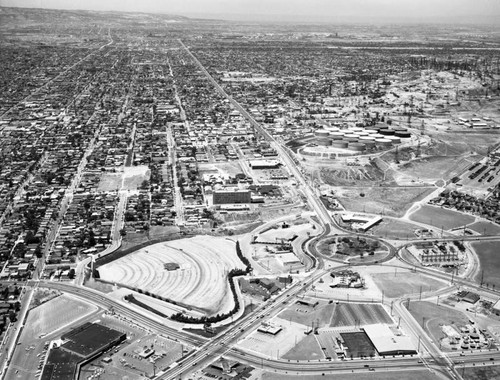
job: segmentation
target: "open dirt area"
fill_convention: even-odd
[[[145,180],[149,180],[150,175],[150,171],[148,166],[143,165],[139,166],[126,167],[124,168],[123,179],[123,190],[137,190],[143,182]]]
[[[229,162],[207,163],[199,163],[198,168],[201,175],[206,173],[210,173],[217,174],[224,178],[230,177],[234,177],[237,175],[235,174],[244,173],[238,161],[231,161]]]
[[[474,216],[443,208],[429,205],[423,205],[416,211],[409,215],[409,219],[415,221],[447,230],[460,227],[474,222],[475,218]]]
[[[433,187],[426,188],[396,187],[372,187],[370,188],[345,188],[337,191],[337,198],[342,205],[348,210],[354,212],[362,212],[400,217],[404,215],[407,210],[416,202],[422,199],[436,189]]]
[[[222,237],[197,236],[192,238],[171,241],[152,245],[139,250],[99,268],[101,279],[137,288],[204,310],[209,313],[225,312],[233,308],[233,301],[226,274],[232,269],[239,268],[244,269],[244,265],[236,255],[235,242]],[[174,263],[179,265],[179,269],[169,271],[163,267],[168,263]]]
[[[329,326],[335,308],[335,304],[330,304],[326,302],[321,302],[315,307],[295,303],[279,314],[280,318],[310,327],[312,322],[313,322],[321,327]]]
[[[428,157],[422,158],[405,163],[399,166],[398,171],[404,175],[412,177],[416,181],[423,181],[427,183],[433,183],[441,179],[448,179],[453,177],[458,174],[473,162],[457,157],[435,156],[433,157]]]
[[[324,359],[323,351],[322,351],[314,334],[310,334],[308,335],[304,335],[303,339],[298,342],[297,345],[290,349],[286,354],[282,356],[283,359],[296,360],[317,360]]]
[[[279,318],[272,318],[272,325],[282,327],[281,331],[275,335],[273,335],[256,331],[249,335],[242,341],[238,343],[238,347],[252,351],[275,359],[280,357],[285,354],[296,345],[297,342],[304,338],[305,334],[303,333],[308,329],[306,326]]]
[[[414,301],[410,303],[409,311],[419,324],[424,326],[425,331],[437,342],[446,337],[441,328],[442,325],[467,325],[469,318],[464,314],[456,309],[425,301]]]
[[[97,312],[98,308],[83,301],[65,295],[61,295],[34,308],[29,313],[24,328],[23,328],[10,365],[6,373],[6,379],[25,380],[29,380],[34,379],[38,369],[44,362],[50,340],[56,338],[76,324],[81,324],[95,320],[97,317]]]
[[[98,187],[97,191],[115,191],[120,189],[122,185],[122,174],[120,173],[104,173],[101,177]]]
[[[372,274],[373,280],[380,289],[380,290],[384,292],[384,296],[390,298],[396,298],[407,295],[418,294],[421,289],[424,296],[426,292],[428,292],[436,290],[446,286],[446,283],[418,273],[415,273],[402,269],[395,273],[382,273]]]
[[[372,185],[376,182],[377,183],[382,182],[384,178],[384,173],[377,167],[373,165],[366,165],[362,166],[348,167],[343,166],[339,168],[321,168],[320,173],[321,178],[326,184],[334,186],[349,186],[365,184],[368,185]]]
[[[30,322],[26,324],[26,328],[30,330],[32,336],[38,336],[41,334],[47,334],[52,333],[98,310],[98,308],[90,304],[79,299],[74,298],[68,295],[61,295],[31,310],[29,314]]]

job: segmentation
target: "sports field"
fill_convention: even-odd
[[[373,280],[380,290],[384,293],[385,297],[392,298],[400,297],[405,295],[416,294],[422,291],[423,293],[436,290],[446,286],[446,283],[429,277],[419,273],[414,273],[400,268],[399,273],[376,273],[372,275]]]
[[[490,285],[494,285],[496,288],[500,288],[500,273],[498,269],[500,266],[500,253],[499,251],[500,241],[490,241],[486,242],[475,242],[471,244],[472,247],[475,251],[479,259],[481,268],[480,273],[476,279],[476,281],[480,281],[480,276],[483,276],[483,282]]]
[[[410,220],[433,226],[447,230],[460,227],[474,222],[475,218],[474,216],[443,208],[435,206],[424,205],[409,216]]]

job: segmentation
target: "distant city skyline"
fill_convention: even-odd
[[[330,0],[169,0],[9,0],[0,0],[0,5],[4,6],[59,9],[83,9],[87,10],[165,13],[193,17],[248,21],[284,21],[329,22],[339,23],[348,22],[377,23],[427,23],[431,22],[456,23],[500,23],[500,1],[493,0]]]

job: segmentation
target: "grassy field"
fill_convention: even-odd
[[[436,342],[437,342],[446,337],[441,328],[442,325],[452,325],[463,326],[468,323],[469,318],[461,312],[451,308],[425,301],[415,301],[410,303],[409,311],[415,319],[421,326],[424,322],[424,328]]]
[[[500,366],[488,366],[486,367],[470,367],[466,368],[462,373],[462,368],[456,368],[461,375],[463,372],[463,380],[500,380]]]
[[[410,238],[415,236],[414,231],[419,228],[419,227],[410,223],[402,221],[391,219],[382,219],[384,220],[370,230],[374,235],[391,239],[405,239]]]
[[[410,215],[409,218],[414,221],[426,224],[447,230],[460,227],[474,222],[476,220],[473,216],[447,209],[434,206],[425,205]]]
[[[330,327],[336,327],[373,324],[378,323],[393,323],[393,321],[382,306],[378,304],[341,303],[336,305],[332,319],[330,323]]]
[[[498,269],[500,265],[500,254],[498,253],[498,249],[500,242],[496,241],[490,241],[488,242],[476,242],[471,244],[476,253],[479,258],[481,269],[484,270],[483,282],[500,288],[500,273]]]
[[[431,291],[442,288],[446,285],[441,281],[416,273],[400,270],[400,273],[388,273],[380,273],[372,275],[373,280],[386,297],[391,298],[395,298],[407,295],[420,293],[420,291],[425,292]]]
[[[364,212],[378,214],[382,214],[397,217],[403,216],[408,209],[416,202],[422,199],[436,189],[432,188],[413,188],[391,187],[372,187],[370,188],[360,188],[342,189],[337,192],[337,197],[340,202],[347,210],[355,212]]]
[[[500,235],[500,226],[496,224],[491,222],[479,221],[468,226],[468,228],[477,232],[484,235]]]
[[[294,360],[316,360],[323,359],[324,357],[323,353],[314,334],[309,334],[302,339],[296,346],[289,350],[286,354],[282,356],[283,359]]]
[[[263,373],[261,378],[264,380],[340,380],[416,380],[414,379],[423,380],[438,380],[439,377],[427,370],[422,370],[420,371],[403,371],[399,372],[393,371],[379,371],[371,372],[365,371],[361,372],[359,371],[349,374],[341,373],[343,374],[330,374],[325,370],[326,376],[320,375],[302,375],[282,374],[266,372]]]

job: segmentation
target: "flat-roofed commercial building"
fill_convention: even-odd
[[[251,203],[251,191],[245,190],[233,189],[235,190],[217,190],[213,192],[213,205],[220,204],[240,204]]]

